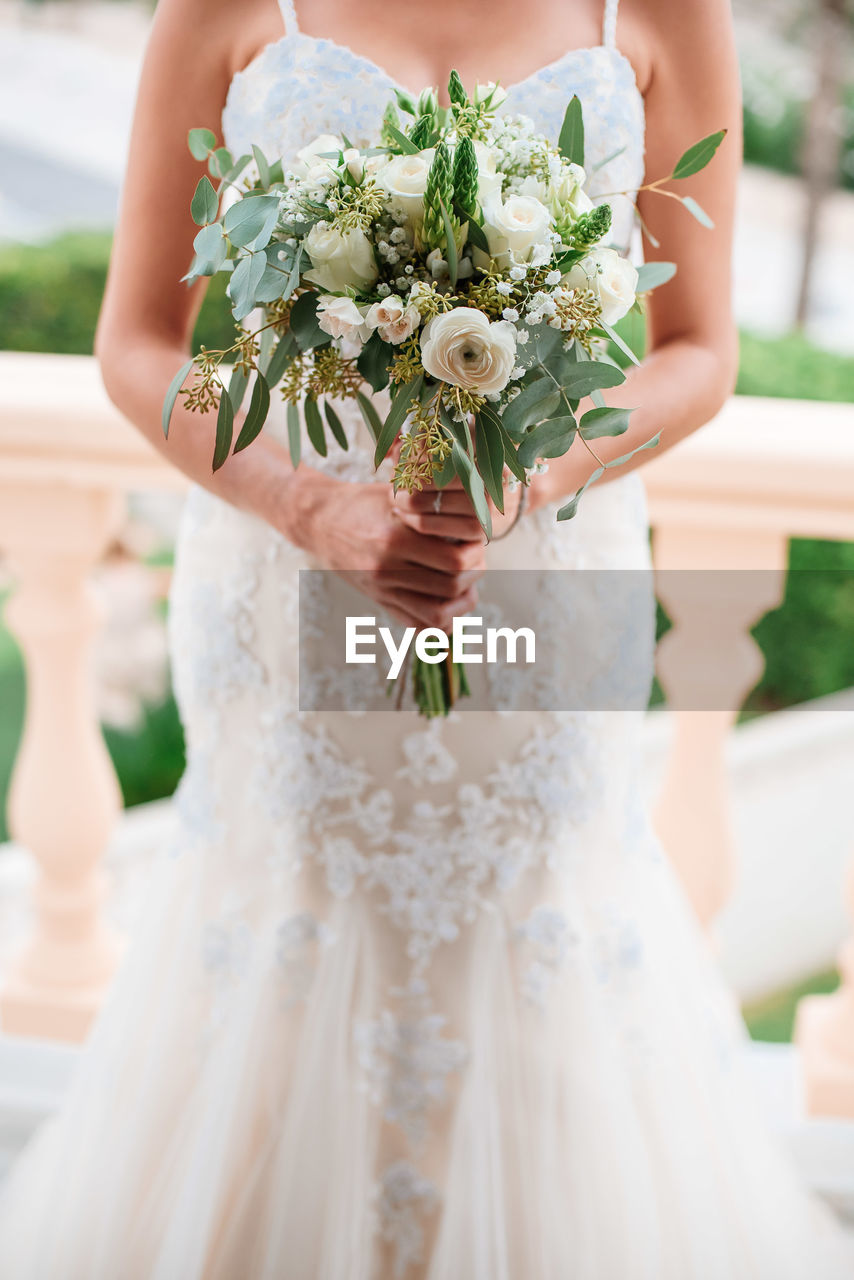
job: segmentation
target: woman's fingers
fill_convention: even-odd
[[[397,589],[387,595],[381,594],[379,601],[399,620],[417,628],[434,627],[450,632],[454,618],[470,612],[477,602],[477,589],[473,586],[452,599],[448,600],[422,595],[404,588]]]
[[[439,538],[447,538],[476,543],[485,543],[485,535],[477,519],[471,515],[437,514],[431,511],[417,511],[409,512],[399,511],[397,516],[406,526],[417,533]]]

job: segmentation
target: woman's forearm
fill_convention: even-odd
[[[733,388],[738,351],[733,337],[732,350],[704,345],[681,337],[667,342],[650,354],[639,367],[631,367],[623,384],[605,394],[608,405],[633,409],[628,430],[620,436],[591,440],[589,449],[578,436],[566,456],[549,461],[549,471],[533,479],[529,500],[533,508],[571,497],[602,463],[607,463],[632,451],[660,433],[660,443],[653,449],[640,452],[626,464],[607,470],[598,483],[619,477],[652,459],[713,418]],[[587,400],[579,408],[579,416],[594,406]]]
[[[213,473],[212,464],[216,426],[216,412],[202,414],[185,409],[180,395],[174,409],[168,439],[164,438],[161,423],[163,399],[176,371],[186,359],[186,353],[172,344],[141,340],[119,350],[109,339],[98,341],[96,348],[107,393],[120,410],[140,429],[156,449],[191,480],[235,506],[264,519],[296,544],[305,547],[311,542],[315,511],[331,479],[305,464],[295,471],[286,448],[263,432],[248,449],[230,457],[220,469]],[[235,436],[239,429],[242,413],[235,423]]]

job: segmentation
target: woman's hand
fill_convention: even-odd
[[[475,515],[470,501],[458,478],[441,490],[430,487],[411,494],[398,493],[395,505],[402,520],[415,531],[437,537],[446,537],[485,543],[485,535]],[[504,484],[504,513],[499,512],[492,499],[487,498],[492,520],[492,538],[500,538],[515,521],[522,494],[521,485],[511,490]]]
[[[318,558],[326,567],[341,573],[364,593],[406,624],[450,630],[454,616],[469,612],[476,602],[475,582],[485,568],[485,539],[469,504],[467,516],[457,498],[454,502],[455,511],[437,531],[423,532],[405,516],[402,493],[395,499],[391,486],[381,482],[353,484],[306,469],[299,484],[292,484],[285,500],[287,512],[280,529],[292,541]]]

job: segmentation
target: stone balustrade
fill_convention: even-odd
[[[100,861],[120,808],[117,782],[96,721],[88,666],[99,615],[90,591],[90,573],[121,524],[128,493],[150,488],[183,487],[185,482],[109,404],[92,358],[2,353],[0,357],[0,548],[15,581],[6,617],[22,648],[27,674],[27,712],[9,803],[9,830],[39,865],[31,935],[1,980],[0,1015],[4,1032],[71,1040],[82,1038],[114,972],[122,944],[104,924]],[[762,615],[782,601],[791,536],[854,540],[854,406],[734,397],[708,427],[645,466],[660,599],[674,624],[658,648],[658,678],[675,709],[675,735],[657,813],[657,827],[701,919],[709,924],[729,897],[735,872],[723,747],[740,705],[762,671],[762,657],[749,632]],[[798,1023],[810,1104],[816,1112],[854,1116],[854,938],[842,955],[843,986],[837,995],[804,1001]],[[712,673],[713,698],[704,710],[697,684]]]

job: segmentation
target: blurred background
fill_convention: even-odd
[[[727,764],[740,871],[737,888],[719,928],[723,960],[756,1039],[789,1040],[797,1001],[806,991],[831,992],[840,979],[832,956],[847,928],[842,870],[854,848],[854,813],[844,779],[854,760],[854,542],[800,536],[809,521],[794,519],[775,531],[787,544],[788,568],[782,602],[747,623],[764,654],[764,672],[746,696]],[[835,402],[832,439],[839,440],[840,406],[854,404],[854,28],[848,0],[736,0],[734,7],[744,89],[745,168],[741,179],[734,272],[741,350],[738,396],[786,401]],[[105,276],[137,77],[153,6],[133,0],[0,0],[0,351],[89,355]],[[94,573],[104,614],[95,653],[97,712],[128,808],[170,797],[183,769],[183,739],[170,688],[164,627],[171,549],[182,497],[154,486],[130,495],[126,515]],[[7,948],[19,930],[16,850],[7,845],[4,801],[22,729],[25,705],[24,663],[16,641],[0,621],[0,924]],[[203,309],[196,340],[215,347],[227,346],[232,324],[219,287],[213,286]],[[652,724],[649,749],[651,792],[667,766],[664,732]],[[13,577],[0,543],[0,604],[12,593]],[[827,901],[809,897],[812,867]],[[805,435],[811,431],[811,412],[799,408]],[[813,915],[799,919],[798,905],[808,901]],[[805,931],[813,941],[799,952],[796,941]],[[642,340],[628,323],[624,335],[637,345]],[[661,632],[671,624],[662,604]]]

